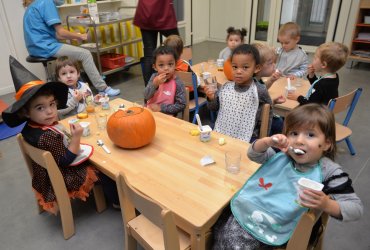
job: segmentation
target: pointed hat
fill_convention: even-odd
[[[2,116],[5,123],[10,127],[15,127],[21,124],[26,121],[26,118],[18,115],[18,110],[19,112],[24,105],[37,93],[41,90],[50,89],[58,102],[58,109],[65,108],[68,96],[68,87],[64,84],[60,82],[49,82],[45,83],[37,78],[34,74],[29,71],[13,57],[9,55],[9,62],[11,74],[13,79],[13,83],[16,91],[15,99],[17,100],[5,110],[3,111]]]

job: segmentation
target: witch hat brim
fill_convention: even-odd
[[[23,92],[20,98],[6,109],[2,112],[2,117],[5,123],[10,127],[15,127],[21,124],[26,121],[25,117],[19,115],[19,111],[30,101],[35,94],[42,90],[50,89],[58,103],[58,109],[63,109],[66,105],[68,97],[68,87],[64,83],[58,82],[48,82],[32,86]],[[10,58],[9,62],[15,87],[17,92],[21,89],[22,86],[32,81],[37,80],[31,75],[35,76],[26,69],[14,58]],[[21,74],[24,78],[18,76]],[[13,70],[15,66],[17,70]]]

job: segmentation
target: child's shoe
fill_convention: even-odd
[[[120,94],[120,90],[118,89],[114,89],[108,86],[103,92],[100,92],[101,95],[102,93],[103,97],[106,93],[109,96],[116,96]]]

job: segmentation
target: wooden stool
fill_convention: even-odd
[[[44,67],[46,75],[46,82],[51,81],[53,80],[53,76],[48,72],[48,62],[56,60],[56,57],[42,58],[44,57],[37,57],[31,56],[29,55],[26,59],[27,62],[32,63],[42,63]]]

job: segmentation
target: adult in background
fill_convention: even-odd
[[[24,38],[28,52],[31,56],[44,58],[66,56],[75,60],[81,61],[85,72],[96,89],[102,94],[107,94],[110,96],[115,96],[120,94],[120,90],[109,87],[102,78],[96,67],[92,56],[90,52],[84,48],[62,43],[57,39],[73,39],[81,41],[85,41],[88,37],[87,34],[83,34],[71,32],[63,28],[58,12],[56,7],[64,4],[64,0],[23,0],[23,5],[26,9],[23,19]]]
[[[153,62],[152,59],[153,53],[157,46],[158,34],[162,35],[166,37],[170,35],[180,35],[177,26],[177,21],[174,8],[173,0],[139,0],[136,10],[134,20],[134,24],[141,29],[143,43],[144,47],[143,70],[143,75],[144,81],[146,86],[153,72],[152,66]]]

